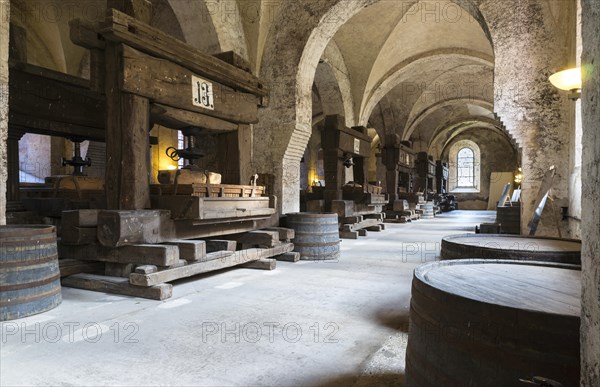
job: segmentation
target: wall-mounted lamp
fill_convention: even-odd
[[[515,174],[514,178],[514,182],[519,185],[522,183],[523,179],[523,177],[522,168],[518,168],[518,170]]]
[[[576,100],[581,97],[582,79],[582,69],[579,67],[558,72],[550,76],[549,80],[556,88],[570,92],[569,96],[568,94],[569,99]]]

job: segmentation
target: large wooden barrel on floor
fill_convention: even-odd
[[[550,263],[494,260],[460,260],[427,264],[416,269],[413,277],[410,316],[410,327],[406,358],[406,387],[526,386],[519,379],[530,380],[536,376],[556,381],[567,387],[579,385],[579,345],[581,273],[576,266]]]
[[[56,231],[54,226],[11,226],[0,226],[0,321],[16,319],[47,311],[59,305],[62,300],[61,296],[60,275],[57,252]]]
[[[432,202],[426,202],[422,207],[423,210],[422,219],[432,219],[435,217],[434,208],[434,203]]]
[[[332,260],[339,259],[340,253],[340,242],[338,218],[338,214],[328,213],[323,214],[315,213],[293,213],[287,215],[287,226],[295,230],[295,237],[293,241],[295,247],[293,251],[300,252],[302,260]]]
[[[525,260],[581,265],[581,241],[579,240],[544,237],[534,237],[510,235],[484,234],[464,234],[447,236],[442,239],[441,252],[441,260],[474,258]]]

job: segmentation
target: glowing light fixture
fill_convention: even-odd
[[[171,165],[167,166],[167,169],[170,170],[175,170],[179,169],[176,167],[178,166]]]
[[[576,99],[580,98],[581,91],[582,85],[582,69],[579,67],[558,72],[554,74],[549,77],[549,81],[557,88],[563,90],[572,92],[569,96],[570,99]]]
[[[517,184],[521,184],[523,180],[523,177],[522,168],[518,168],[518,170],[514,177],[514,182]]]

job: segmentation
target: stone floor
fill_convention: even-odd
[[[46,313],[24,319],[2,323],[0,358],[0,385],[122,385],[131,386],[164,385],[200,385],[204,386],[247,385],[289,386],[294,385],[332,386],[403,385],[412,269],[424,263],[436,260],[442,236],[473,231],[476,224],[493,220],[493,212],[456,211],[433,219],[388,226],[387,230],[355,241],[343,240],[341,260],[334,262],[278,263],[278,269],[269,272],[246,269],[234,269],[176,282],[172,299],[162,302],[64,288],[62,306]]]

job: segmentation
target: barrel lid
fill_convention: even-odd
[[[462,234],[460,235],[452,235],[444,237],[443,241],[462,245],[493,249],[498,250],[510,250],[542,252],[581,252],[581,241],[573,239],[566,239],[547,237],[536,237],[513,235],[481,234]]]
[[[579,317],[581,310],[581,272],[578,266],[543,262],[500,260],[490,260],[471,259],[467,260],[444,261],[427,264],[415,269],[414,279],[447,293],[489,304],[499,305],[511,308],[560,315]]]

